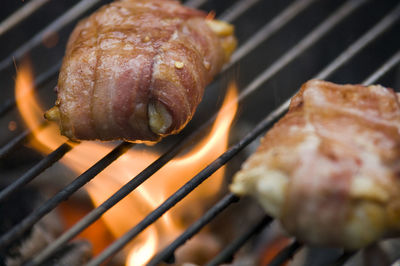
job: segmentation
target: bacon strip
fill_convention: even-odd
[[[292,99],[289,111],[264,137],[257,151],[246,161],[241,170],[235,175],[231,190],[240,195],[251,195],[256,197],[269,214],[279,219],[286,230],[300,240],[313,245],[322,245],[355,249],[365,246],[382,237],[400,235],[400,105],[398,97],[392,90],[381,86],[339,85],[317,80],[312,80],[303,85],[299,93]]]
[[[72,139],[95,139],[106,140],[123,139],[129,141],[157,141],[166,135],[178,133],[191,119],[202,97],[204,88],[220,70],[230,56],[236,45],[232,26],[224,22],[208,19],[205,13],[182,6],[177,1],[167,0],[120,0],[112,3],[101,8],[89,17],[81,21],[73,31],[68,42],[66,52],[61,69],[57,88],[58,94],[56,105],[45,114],[46,118],[59,123],[62,134]]]

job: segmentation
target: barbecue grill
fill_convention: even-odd
[[[134,227],[89,261],[87,265],[99,265],[114,255],[183,199],[220,168],[237,158],[285,113],[289,105],[289,99],[303,83],[311,78],[325,79],[340,83],[382,84],[387,87],[399,88],[398,68],[400,57],[400,6],[397,1],[359,0],[335,1],[308,0],[286,1],[238,0],[234,1],[186,0],[185,5],[215,12],[218,18],[235,24],[239,45],[230,62],[207,90],[203,101],[190,125],[180,134],[161,142],[167,149],[163,154],[98,207],[94,209],[24,265],[41,265],[77,235],[96,221],[113,206],[138,187],[183,150],[197,137],[202,128],[213,123],[216,115],[207,111],[218,87],[225,86],[223,81],[233,76],[238,85],[239,91],[238,101],[240,110],[233,131],[244,125],[250,125],[248,130],[232,143],[227,150],[184,185]],[[24,3],[10,3],[1,11],[0,34],[0,78],[2,82],[0,109],[2,128],[0,158],[8,162],[15,159],[14,155],[32,134],[29,129],[8,130],[5,125],[16,116],[14,90],[15,67],[24,57],[30,56],[35,74],[34,84],[39,95],[51,95],[53,101],[56,96],[50,92],[55,83],[68,36],[78,20],[109,1],[90,0],[68,1],[29,0]],[[112,151],[42,204],[0,237],[0,248],[5,248],[20,237],[43,217],[55,208],[135,145],[131,143],[122,142],[116,144]],[[185,230],[181,235],[156,254],[148,263],[152,265],[174,261],[174,252],[204,227],[215,220],[225,209],[232,208],[239,198],[231,193],[226,193],[199,219]],[[11,181],[0,193],[0,202],[4,201],[33,180],[74,148],[76,144],[68,141],[32,165],[19,177]],[[258,223],[251,224],[206,265],[218,265],[229,262],[243,245],[267,227],[273,220],[266,215]],[[304,245],[294,240],[271,261],[270,265],[281,265],[290,259]],[[338,255],[330,263],[340,265],[352,260],[356,252]],[[0,166],[4,172],[7,167],[5,163]],[[56,40],[58,45],[52,46],[52,41]],[[399,252],[392,262],[400,258]],[[233,171],[239,169],[232,165]]]

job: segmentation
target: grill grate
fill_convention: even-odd
[[[203,227],[207,224],[215,217],[226,208],[231,204],[240,200],[236,196],[231,193],[227,195],[217,203],[195,223],[191,226],[180,236],[172,243],[169,245],[161,252],[149,262],[149,265],[156,265],[160,262],[164,260],[170,260],[174,261],[173,256],[174,258],[174,252],[177,248],[183,244],[194,235],[200,231],[202,227]],[[266,221],[260,224],[265,225]]]
[[[118,239],[99,255],[91,260],[88,265],[98,265],[119,251],[129,242],[195,189],[205,180],[229,161],[270,127],[280,117],[288,110],[289,98],[272,111],[245,136],[183,186],[122,237]],[[321,23],[307,34],[302,39],[255,77],[251,81],[240,93],[238,101],[242,103],[291,63],[300,57],[345,20],[357,12],[370,1],[366,0],[348,0],[336,9]],[[190,134],[184,133],[171,148],[98,207],[94,209],[70,229],[64,233],[25,265],[39,265],[56,251],[98,219],[107,211],[140,185],[178,154],[189,143],[202,131],[198,129]],[[0,238],[0,247],[4,247],[19,237],[34,224],[92,179],[131,148],[134,144],[122,142],[107,155],[42,205]],[[309,9],[318,0],[299,0],[292,2],[241,45],[232,57],[231,63],[224,68],[220,78],[233,69],[236,65],[268,40],[272,38],[299,15]],[[364,49],[397,24],[400,16],[400,5],[397,5],[370,29],[344,50],[314,77],[321,79],[326,79],[354,58]],[[13,60],[20,60],[29,52],[41,44],[43,37],[52,32],[57,32],[100,4],[98,0],[82,0],[0,62],[0,73],[12,66]],[[217,215],[239,199],[232,194],[228,193],[180,236],[150,261],[149,265],[156,265],[161,262],[173,260],[174,251],[214,219]],[[13,183],[0,192],[0,202],[33,179],[79,144],[68,142],[63,144],[31,168]],[[229,260],[252,236],[261,230],[272,220],[266,216],[229,245],[207,265],[218,265]],[[255,0],[250,1],[238,0],[218,18],[233,22],[257,5],[261,1]],[[400,50],[391,55],[385,63],[362,82],[364,84],[371,84],[376,82],[398,65],[400,58]],[[0,148],[0,158],[4,158],[26,140],[32,132],[25,130]],[[37,9],[41,8],[47,1],[32,1],[29,13],[17,12],[12,16],[13,24],[0,31],[0,36],[22,21]],[[302,245],[295,241],[277,255],[270,265],[280,265],[291,257]],[[46,71],[39,74],[35,81],[35,87],[39,89],[56,76],[60,65],[60,61]],[[9,98],[0,104],[0,117],[6,116],[15,106],[15,99]],[[205,0],[190,0],[185,3],[193,7],[199,7],[209,2]],[[341,265],[354,254],[345,253],[335,263]],[[215,120],[216,114],[200,127],[205,127]]]
[[[301,246],[301,244],[299,242],[295,241],[294,242],[283,249],[271,262],[269,266],[278,266],[283,264],[284,263],[295,254],[295,253]]]

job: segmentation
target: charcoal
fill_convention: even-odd
[[[83,265],[88,262],[92,255],[92,247],[90,243],[86,241],[75,241],[67,245],[59,251],[54,254],[51,258],[45,261],[42,265],[45,266],[64,266],[79,265]]]
[[[26,187],[14,193],[2,202],[0,202],[0,217],[2,217],[0,220],[0,234],[3,235],[30,213],[34,210],[34,209],[41,201],[41,197],[37,190],[27,187]],[[20,248],[23,243],[26,239],[30,237],[32,230],[29,230],[23,234],[20,238],[9,245],[6,248],[0,249],[0,265],[5,265],[7,258],[16,258],[21,256]],[[5,186],[0,186],[1,190]]]
[[[31,229],[23,233],[21,237],[4,248],[0,250],[0,265],[14,266],[18,266],[29,260],[39,253],[44,248],[56,239],[65,229],[61,220],[57,212],[51,212],[34,225]],[[40,206],[44,201],[43,196],[34,188],[27,186],[17,191],[0,203],[0,231],[1,235],[5,234],[28,215]],[[46,262],[46,265],[81,265],[91,257],[91,245],[86,241],[74,241],[61,249],[63,250],[59,252]]]

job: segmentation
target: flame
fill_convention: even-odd
[[[207,136],[197,143],[193,149],[184,156],[172,160],[168,163],[149,179],[103,215],[102,219],[115,237],[119,237],[135,225],[169,196],[227,149],[229,129],[237,109],[237,91],[235,85],[231,85],[224,100],[223,105],[211,130]],[[202,208],[205,200],[217,192],[222,181],[224,169],[221,168],[173,209],[165,214],[154,224],[148,228],[135,240],[128,246],[127,265],[143,265],[152,257],[162,244],[178,235],[182,230],[182,222],[188,218],[197,219],[203,212]],[[54,123],[41,128],[44,121],[43,116],[44,110],[40,105],[33,93],[33,78],[30,66],[23,63],[17,73],[16,86],[15,90],[18,108],[28,126],[33,132],[34,138],[29,142],[34,148],[46,154],[65,142],[66,138],[60,136],[58,128]],[[99,205],[161,155],[144,149],[140,150],[131,149],[103,171],[85,186],[95,205]],[[62,158],[61,162],[80,174],[112,150],[111,146],[92,141],[82,142]]]
[[[148,228],[146,231],[146,237],[144,241],[141,245],[137,245],[130,250],[128,255],[127,257],[126,264],[134,266],[135,265],[143,265],[150,259],[152,254],[154,254],[154,250],[156,250],[157,246],[157,234],[154,228]],[[151,254],[150,256],[149,258],[149,254]]]

